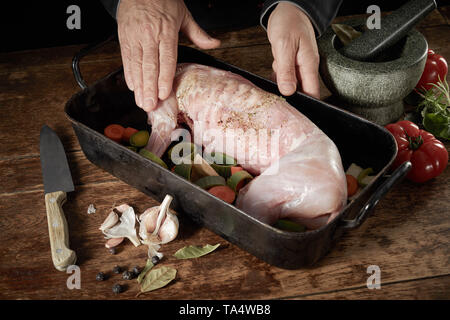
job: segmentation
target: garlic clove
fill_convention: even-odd
[[[100,227],[99,230],[103,231],[102,232],[116,225],[119,220],[118,214],[113,211],[111,211]]]
[[[135,246],[139,246],[141,244],[139,239],[137,236],[135,228],[136,216],[134,212],[133,208],[127,205],[121,205],[121,206],[114,208],[119,211],[123,210],[120,219],[120,224],[113,227],[109,229],[104,230],[103,232],[107,238],[118,238],[125,237],[129,239]]]
[[[118,246],[124,239],[124,237],[120,237],[122,238],[112,238],[108,240],[105,244],[105,247],[109,249],[110,248],[112,248]]]
[[[179,228],[179,222],[177,216],[173,214],[169,213],[168,213],[164,222],[160,229],[158,234],[161,240],[161,244],[164,244],[169,242],[173,240],[177,237]]]
[[[140,215],[140,220],[141,220],[139,229],[139,233],[140,237],[144,240],[148,238],[148,234],[153,232],[156,226],[156,223],[159,212],[159,206],[155,206],[146,210],[143,214]]]

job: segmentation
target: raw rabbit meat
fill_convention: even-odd
[[[200,141],[208,152],[213,151],[225,153],[235,158],[244,169],[258,176],[239,192],[236,205],[245,212],[263,222],[271,224],[282,218],[298,222],[311,229],[319,228],[333,219],[346,203],[347,195],[346,180],[339,153],[334,143],[306,117],[280,97],[262,90],[243,77],[233,73],[206,66],[195,64],[178,64],[172,93],[168,99],[159,102],[158,107],[147,116],[153,128],[147,148],[160,157],[171,142],[171,135],[179,123],[186,123],[190,128],[196,143]]]

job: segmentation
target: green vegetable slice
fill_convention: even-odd
[[[369,175],[365,177],[359,182],[358,182],[360,186],[364,187],[371,183],[375,178],[375,176],[369,176]]]
[[[236,192],[245,185],[245,183],[254,178],[246,171],[244,170],[234,173],[227,181],[227,185]]]
[[[204,189],[208,189],[213,187],[222,185],[222,186],[226,185],[226,183],[225,178],[224,178],[221,176],[205,176],[205,177],[198,179],[200,180],[195,181],[195,184]]]
[[[172,159],[172,152],[177,152],[179,153],[175,155],[176,157],[177,158],[184,158],[189,159],[192,161],[194,160],[195,154],[199,153],[198,149],[199,149],[194,143],[186,142],[180,142],[169,149],[168,154],[169,159],[175,164],[175,163]],[[185,155],[183,151],[185,150],[190,150],[190,153]]]
[[[362,181],[366,176],[370,175],[374,172],[372,168],[366,168],[361,171],[357,177],[358,184],[361,186],[364,186]]]
[[[174,255],[177,259],[186,259],[197,258],[205,255],[210,253],[216,249],[220,246],[220,243],[213,246],[208,244],[202,247],[197,246],[193,246],[191,245],[178,250]]]
[[[163,266],[157,269],[151,270],[144,278],[141,283],[141,293],[152,291],[161,288],[165,286],[173,280],[174,280],[176,276],[177,270],[173,268]]]
[[[192,165],[190,164],[180,164],[175,166],[174,173],[175,173],[190,181],[191,181]]]
[[[130,138],[130,142],[131,146],[138,147],[144,147],[147,145],[149,138],[149,132],[145,130],[141,130],[133,134]]]
[[[211,166],[219,175],[225,178],[226,178],[230,177],[231,173],[231,166],[222,165],[218,165],[213,163]]]
[[[167,169],[168,168],[165,162],[163,161],[157,156],[148,150],[146,149],[141,149],[139,152],[139,154],[148,159],[158,164]]]
[[[286,231],[293,232],[302,232],[306,231],[306,230],[305,226],[299,224],[292,221],[283,219],[279,219],[273,226],[276,228]]]
[[[138,148],[133,146],[127,146],[127,148],[135,152],[139,151],[138,150]]]
[[[225,178],[227,178],[231,176],[231,167],[236,166],[237,162],[234,158],[223,153],[217,152],[212,152],[211,154],[207,155],[205,155],[205,160],[207,160],[210,164],[211,162],[211,166],[217,173]]]

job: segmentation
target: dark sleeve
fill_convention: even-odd
[[[119,6],[120,0],[100,0],[103,5],[110,15],[115,19],[116,19],[116,15],[118,6]]]
[[[272,0],[268,0],[264,2],[260,18],[260,22],[263,28],[266,29],[269,16],[278,3],[283,2],[289,2],[295,5],[309,17],[315,29],[316,35],[318,38],[325,31],[334,19],[343,0],[286,0],[282,1]]]

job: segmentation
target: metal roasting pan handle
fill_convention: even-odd
[[[88,86],[82,77],[80,69],[79,64],[82,58],[91,52],[103,46],[107,43],[117,38],[117,35],[113,34],[106,39],[96,43],[91,44],[85,47],[75,54],[75,55],[72,60],[72,69],[75,79],[80,87],[82,89],[86,89]]]
[[[360,211],[355,219],[351,220],[341,220],[339,227],[343,229],[353,229],[359,227],[365,220],[369,216],[371,212],[378,203],[380,199],[384,197],[388,193],[390,189],[404,178],[411,168],[412,166],[411,162],[407,161],[401,165],[394,171],[390,177],[387,177],[386,181],[384,181],[372,195],[364,206]]]

